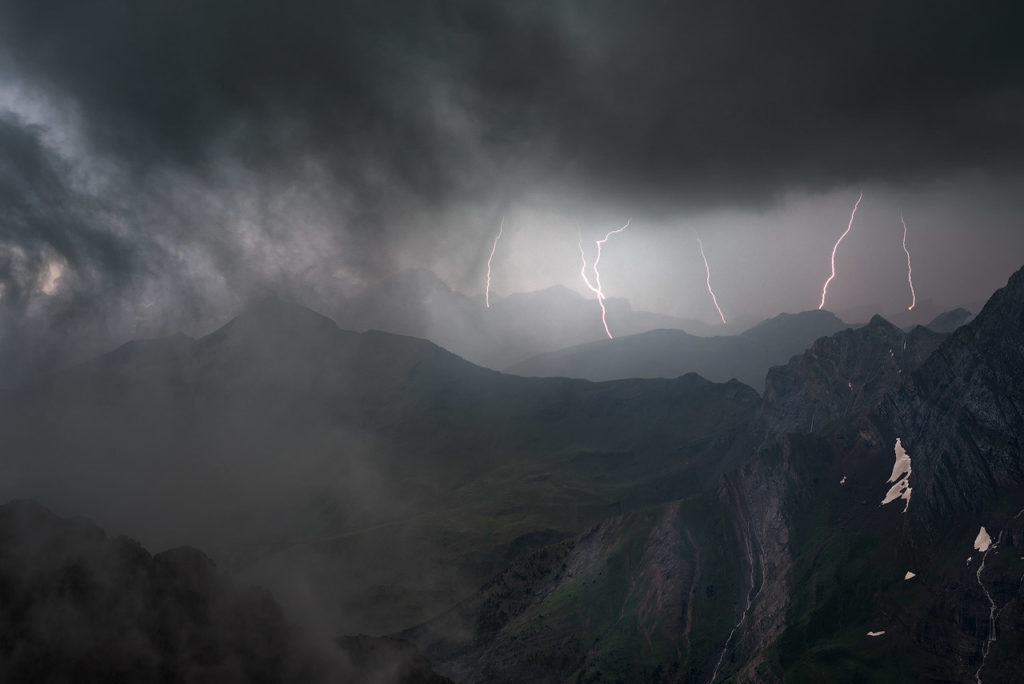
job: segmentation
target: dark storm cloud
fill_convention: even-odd
[[[212,158],[231,153],[250,163],[278,166],[310,154],[327,159],[337,178],[360,193],[367,206],[396,204],[407,190],[419,202],[439,202],[456,195],[555,179],[580,187],[619,192],[674,193],[689,188],[713,199],[735,201],[738,195],[873,179],[905,181],[970,166],[1015,164],[1022,147],[1024,49],[1013,32],[1022,17],[1015,3],[644,3],[518,3],[507,5],[452,2],[333,3],[219,2],[5,2],[1,15],[7,53],[19,69],[78,102],[93,140],[141,170],[169,163],[201,167]]]
[[[950,176],[967,169],[1019,172],[1024,144],[1024,46],[1014,33],[1023,13],[1014,3],[651,3],[309,2],[294,4],[262,0],[107,2],[0,0],[0,78],[35,93],[75,141],[66,147],[48,131],[9,117],[0,126],[0,277],[1,341],[28,334],[27,320],[65,340],[73,329],[55,322],[93,320],[125,339],[141,314],[161,322],[150,334],[183,327],[194,331],[237,308],[242,300],[269,289],[313,305],[338,298],[338,272],[371,279],[407,262],[394,255],[463,248],[467,235],[522,198],[548,199],[577,214],[592,204],[657,209],[762,205],[781,193],[873,181],[903,184]],[[38,291],[54,261],[65,266],[57,295],[42,297]]]
[[[71,267],[65,277],[78,277],[96,288],[114,285],[130,277],[137,266],[130,244],[117,239],[108,228],[99,228],[98,223],[111,220],[104,207],[86,194],[75,189],[71,167],[41,141],[39,129],[10,116],[0,116],[0,216],[0,281],[6,301],[18,308],[24,307],[33,292],[38,290],[50,263]]]
[[[58,322],[69,328],[99,313],[98,309],[114,301],[101,295],[117,290],[133,277],[140,264],[135,253],[136,241],[119,240],[111,229],[113,213],[94,198],[76,189],[72,168],[41,141],[41,130],[8,115],[0,117],[0,296],[4,304],[0,311],[0,351],[5,357],[0,369],[8,382],[12,348],[23,346],[31,349],[33,359],[43,359],[54,351],[38,337],[34,324],[45,318],[48,326]],[[60,296],[40,296],[56,276],[66,285],[73,281],[73,287],[62,287]],[[24,365],[26,360],[19,357],[15,365]]]

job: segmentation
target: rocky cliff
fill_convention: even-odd
[[[1021,477],[1024,391],[1024,272],[1016,274],[973,322],[947,337],[919,327],[906,334],[877,316],[866,326],[817,341],[806,353],[771,371],[758,419],[745,443],[759,444],[740,467],[724,475],[717,488],[702,495],[607,520],[586,534],[541,550],[512,566],[451,612],[408,633],[435,657],[442,672],[467,681],[502,681],[527,678],[588,681],[922,681],[989,682],[1022,681],[1024,665],[1016,655],[1024,642],[1024,481]]]

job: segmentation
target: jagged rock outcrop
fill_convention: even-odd
[[[737,654],[739,681],[776,681],[784,677],[910,678],[928,681],[1019,681],[1024,672],[1013,651],[1023,641],[1017,629],[1022,609],[1024,490],[1022,437],[1024,427],[1024,274],[1021,270],[995,295],[976,320],[944,339],[919,327],[905,335],[877,317],[864,328],[819,341],[808,353],[770,374],[762,416],[770,440],[734,478],[758,524],[752,531],[762,555],[765,579]],[[898,437],[912,463],[909,500],[881,506],[894,460],[893,445]],[[990,531],[994,545],[985,552],[971,546],[982,525]],[[771,434],[809,432],[812,414],[817,434]]]
[[[748,459],[708,494],[607,520],[586,535],[545,548],[513,565],[448,615],[410,632],[452,674],[470,681],[502,681],[527,678],[668,681],[1020,681],[1024,668],[1016,654],[1023,644],[1024,488],[1019,485],[1021,392],[1024,385],[1023,277],[1018,273],[976,321],[948,337],[918,326],[907,334],[877,316],[867,326],[819,340],[806,353],[771,371],[758,423],[737,444],[755,444]],[[882,505],[893,485],[898,439],[911,461],[907,497]],[[982,524],[992,531],[992,546],[981,552],[973,544]],[[971,454],[959,459],[935,443],[939,439]]]
[[[909,451],[919,455],[915,484],[923,494],[917,512],[929,519],[992,509],[1006,493],[1024,487],[1024,271],[1017,272],[1005,287],[997,291],[972,323],[957,330],[922,366],[905,388],[886,405],[905,442]],[[1006,502],[1006,513],[1018,502]]]
[[[902,384],[904,375],[914,371],[939,345],[944,337],[919,326],[907,334],[878,315],[865,326],[855,330],[846,330],[816,341],[808,351],[790,360],[788,364],[770,369],[766,378],[761,416],[768,439],[792,432],[812,432],[836,419],[876,405],[886,394],[894,391]]]

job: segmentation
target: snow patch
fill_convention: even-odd
[[[904,580],[909,580],[915,577],[916,575],[917,574],[911,571],[907,571],[905,575]]]
[[[885,630],[881,630],[883,631],[875,631],[869,632],[868,631],[867,636],[872,637],[876,637],[886,634]]]
[[[888,491],[880,505],[885,505],[897,499],[905,499],[906,502],[904,512],[908,510],[911,497],[912,489],[909,485],[909,479],[911,472],[911,459],[902,446],[901,440],[898,436],[895,445],[895,461],[891,475],[886,483],[895,483]]]
[[[839,482],[840,485],[845,485],[847,479],[846,475],[844,475]]]
[[[985,552],[989,550],[992,542],[991,539],[984,526],[982,526],[974,542],[974,549],[981,552]]]

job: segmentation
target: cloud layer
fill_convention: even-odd
[[[514,170],[526,177],[634,192],[693,192],[734,203],[741,194],[854,181],[907,179],[969,166],[1019,163],[1022,138],[1024,51],[1014,32],[1022,11],[1011,3],[856,3],[651,3],[639,8],[612,2],[547,4],[318,2],[296,7],[256,0],[211,4],[158,2],[141,5],[7,2],[0,12],[10,68],[68,98],[81,112],[91,141],[140,171],[171,163],[200,169],[226,154],[280,170],[309,155],[325,159],[339,181],[381,201],[394,199],[397,185],[428,201],[482,190]]]
[[[447,245],[468,227],[527,197],[578,213],[592,206],[644,206],[649,213],[668,215],[679,210],[764,207],[790,192],[820,193],[851,184],[921,185],[976,169],[996,177],[1018,175],[1024,154],[1024,46],[1015,33],[1024,12],[1012,3],[819,3],[662,2],[631,6],[620,3],[314,2],[293,6],[267,0],[140,3],[6,0],[0,3],[0,75],[7,87],[33,91],[69,135],[10,113],[0,123],[0,209],[0,276],[4,308],[22,317],[49,274],[62,268],[66,312],[92,317],[95,308],[116,309],[123,328],[125,291],[135,307],[172,300],[178,320],[192,320],[262,288],[325,292],[337,267],[357,277],[388,270],[398,252],[423,249],[429,241]]]

